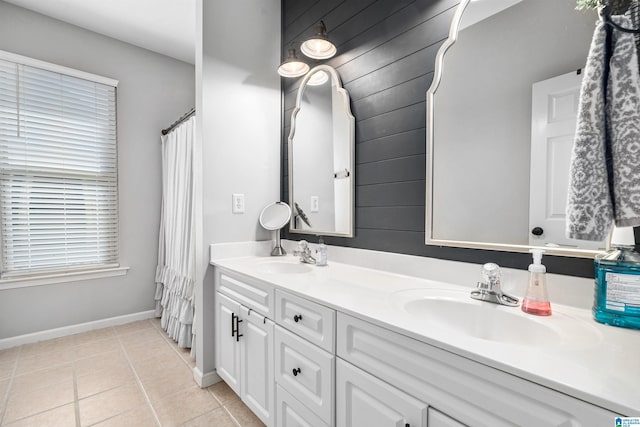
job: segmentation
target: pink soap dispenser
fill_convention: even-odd
[[[542,249],[533,249],[530,251],[533,255],[533,263],[529,265],[528,269],[530,273],[529,285],[521,306],[522,311],[531,314],[542,316],[548,316],[552,314],[551,306],[548,296],[546,285],[546,267],[541,262],[543,251]]]

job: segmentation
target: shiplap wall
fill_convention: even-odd
[[[337,69],[350,96],[352,111],[356,119],[356,176],[355,237],[351,239],[341,238],[325,238],[328,244],[479,263],[494,262],[506,267],[526,268],[532,258],[527,254],[429,246],[425,245],[425,130],[426,112],[425,95],[432,81],[436,52],[447,37],[452,18],[459,0],[282,0],[283,48],[285,54],[291,43],[306,39],[313,34],[315,24],[323,18],[329,32],[329,36],[338,48],[338,55],[325,62]],[[291,113],[294,106],[299,79],[283,79],[282,186],[283,200],[288,201],[287,148]],[[550,256],[544,258],[549,272],[593,278],[593,260]],[[315,240],[306,235],[285,233],[286,238]],[[469,207],[469,220],[473,222],[473,208]],[[299,43],[293,43],[299,52]]]

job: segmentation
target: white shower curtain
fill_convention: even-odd
[[[161,136],[162,148],[162,198],[157,270],[156,271],[156,316],[161,318],[161,325],[172,339],[176,340],[180,348],[192,348],[193,334],[195,263],[195,202],[193,169],[195,134],[195,117],[191,117],[166,135]]]

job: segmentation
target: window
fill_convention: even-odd
[[[0,279],[92,270],[118,266],[118,219],[116,121],[116,81],[0,51],[0,236],[1,242]]]

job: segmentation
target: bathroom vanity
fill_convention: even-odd
[[[472,288],[334,262],[323,268],[301,263],[293,255],[279,258],[250,256],[214,260],[216,295],[216,371],[267,426],[412,426],[445,427],[462,426],[613,426],[615,416],[640,416],[640,366],[637,362],[640,332],[604,326],[592,321],[589,310],[555,304],[553,316],[542,318],[522,313],[519,308],[500,306],[468,298]]]

